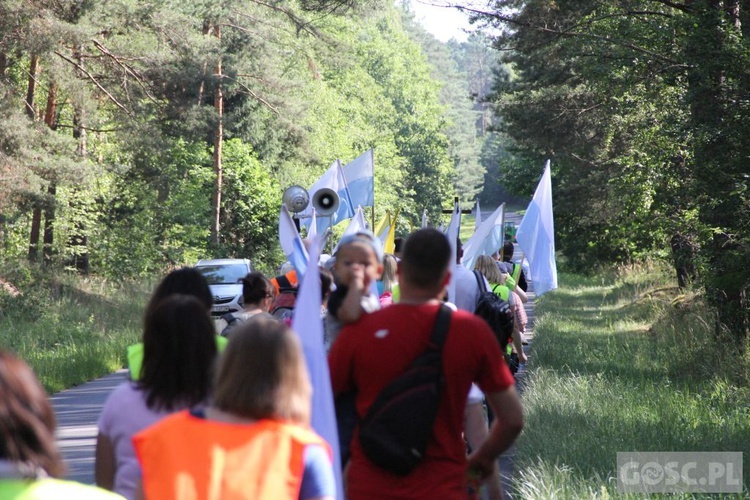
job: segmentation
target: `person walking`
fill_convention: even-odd
[[[523,412],[514,384],[514,380],[502,358],[499,343],[483,319],[461,310],[453,312],[442,353],[442,360],[445,384],[441,392],[438,411],[428,446],[422,460],[409,475],[399,476],[377,466],[366,457],[355,432],[347,475],[348,496],[351,500],[395,498],[428,499],[466,499],[470,474],[482,480],[495,470],[494,463],[498,456],[511,445],[523,428]],[[363,316],[355,323],[345,326],[328,355],[333,392],[338,395],[356,391],[356,413],[363,416],[386,385],[401,374],[415,358],[425,350],[451,275],[449,268],[452,250],[444,234],[432,228],[417,230],[405,242],[399,269],[400,301],[392,306]],[[465,405],[472,382],[477,383],[497,417],[485,441],[467,457],[462,435]]]
[[[206,401],[209,394],[213,364],[218,353],[214,327],[203,303],[192,296],[172,294],[147,309],[143,336],[144,352],[142,369],[138,381],[126,381],[115,389],[107,399],[98,422],[98,433],[95,456],[95,479],[97,485],[121,494],[127,498],[133,498],[140,474],[131,439],[138,432],[171,413]]]
[[[273,305],[275,297],[275,293],[274,288],[270,280],[261,273],[257,271],[253,271],[242,278],[243,292],[243,310],[239,312],[225,314],[221,319],[223,326],[220,331],[222,337],[229,337],[233,329],[243,322],[260,313],[268,313]]]
[[[65,467],[55,439],[56,421],[54,411],[45,392],[34,373],[26,363],[7,352],[0,349],[0,498],[7,500],[33,500],[56,499],[97,500],[122,500],[122,496],[96,487],[60,479],[65,474]]]
[[[286,324],[262,313],[240,325],[235,331],[221,360],[215,377],[212,402],[208,407],[185,410],[170,416],[135,436],[133,441],[144,473],[140,490],[147,499],[200,500],[204,499],[241,500],[333,500],[336,494],[331,451],[327,443],[309,428],[312,390],[299,340]]]

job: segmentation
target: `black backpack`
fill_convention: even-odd
[[[479,271],[474,271],[479,289],[479,294],[474,313],[485,320],[492,330],[500,344],[501,348],[504,352],[513,333],[514,321],[513,313],[508,302],[499,297],[493,292],[486,289],[484,280]]]
[[[359,424],[359,440],[364,453],[374,463],[384,469],[401,476],[408,475],[422,459],[433,432],[433,426],[437,414],[444,381],[442,366],[442,348],[450,325],[451,309],[441,304],[427,350],[420,354],[409,366],[404,373],[389,383],[377,397]]]

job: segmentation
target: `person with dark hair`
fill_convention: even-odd
[[[514,380],[503,360],[499,344],[489,327],[482,319],[466,311],[458,310],[452,313],[442,352],[444,383],[433,431],[424,456],[411,473],[401,476],[382,469],[366,457],[356,433],[351,442],[351,457],[347,471],[348,497],[352,500],[368,498],[421,498],[466,499],[470,473],[482,479],[493,473],[496,458],[513,443],[523,426],[522,407],[514,386]],[[384,388],[402,373],[426,349],[450,279],[451,248],[445,235],[433,228],[424,228],[410,235],[405,242],[399,269],[400,302],[363,316],[357,322],[344,327],[328,356],[334,396],[355,392],[357,414],[363,417]],[[463,439],[464,411],[472,381],[479,386],[497,416],[488,436],[467,458]]]
[[[82,500],[111,499],[123,499],[118,495],[95,487],[59,479],[65,474],[65,467],[56,444],[55,433],[56,421],[53,409],[45,392],[35,375],[26,363],[7,352],[0,350],[0,499],[23,499],[74,498]]]
[[[523,266],[523,262],[515,263],[512,262],[512,258],[514,253],[514,245],[512,241],[506,240],[500,252],[500,261],[498,264],[502,272],[509,274],[514,280],[516,284],[523,292],[527,292],[528,286],[527,280]]]
[[[331,452],[327,443],[310,429],[311,399],[312,391],[302,350],[296,335],[285,324],[266,314],[260,314],[237,327],[221,360],[214,379],[213,400],[209,407],[180,411],[136,435],[133,441],[143,470],[141,489],[147,499],[333,499],[336,494]]]
[[[233,329],[243,322],[260,313],[269,312],[273,304],[275,296],[275,292],[270,280],[261,273],[254,271],[245,276],[242,280],[243,288],[243,310],[236,313],[228,313],[221,317],[225,325],[221,330],[222,337],[228,337]]]
[[[404,241],[404,237],[396,237],[394,240],[394,247],[393,254],[396,258],[397,260],[401,260],[402,249]]]
[[[171,413],[207,401],[209,395],[213,365],[218,352],[213,324],[206,311],[205,304],[191,295],[170,295],[146,309],[143,338],[144,352],[141,376],[137,382],[127,381],[116,388],[109,396],[98,422],[99,431],[96,448],[95,475],[97,485],[117,492],[128,498],[133,498],[140,473],[131,440],[133,435]]]
[[[212,307],[213,299],[208,283],[202,274],[196,269],[192,267],[184,267],[170,272],[156,287],[146,307],[145,315],[148,315],[150,310],[154,308],[165,298],[174,294],[181,294],[195,297],[201,303],[208,316]],[[127,347],[127,356],[130,379],[136,381],[140,378],[144,352],[144,346],[142,342]],[[216,336],[217,348],[221,351],[226,347],[227,339]]]

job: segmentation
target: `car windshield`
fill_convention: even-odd
[[[205,277],[209,285],[224,284],[236,284],[249,273],[246,266],[242,264],[224,264],[222,265],[212,265],[197,267],[198,271]]]

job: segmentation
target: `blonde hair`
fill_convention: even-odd
[[[268,315],[258,315],[238,326],[221,358],[214,385],[214,406],[223,411],[242,417],[256,419],[280,419],[303,425],[309,425],[310,419],[312,390],[303,354],[296,334],[283,323]]]
[[[383,270],[381,278],[383,286],[383,292],[388,292],[392,291],[393,287],[398,284],[397,269],[397,262],[395,257],[391,254],[385,254],[383,261]]]
[[[491,284],[499,284],[503,282],[501,273],[495,260],[491,256],[481,255],[475,261],[474,269],[480,271]]]

